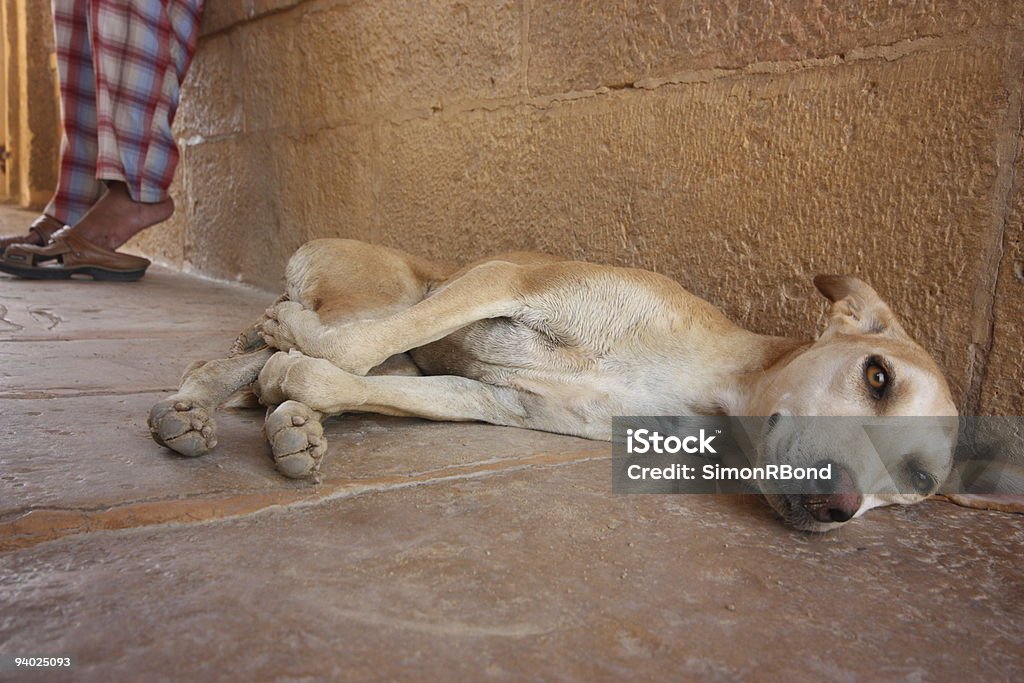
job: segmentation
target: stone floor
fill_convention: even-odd
[[[329,452],[321,485],[284,480],[273,471],[256,410],[225,411],[219,420],[221,446],[195,461],[179,458],[150,441],[144,420],[150,405],[171,390],[187,362],[218,355],[274,295],[155,269],[137,284],[33,283],[0,276],[0,655],[75,656],[76,668],[64,675],[0,671],[0,679],[100,681],[145,680],[670,680],[1021,680],[1024,676],[1024,517],[930,501],[912,508],[878,510],[831,535],[809,535],[784,528],[759,498],[611,495],[609,449],[602,443],[512,429],[372,417],[344,418],[328,423]],[[25,219],[7,209],[0,228]]]

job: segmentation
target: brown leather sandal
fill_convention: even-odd
[[[15,244],[25,244],[43,246],[47,244],[54,233],[65,226],[62,222],[44,213],[34,220],[27,230],[29,234],[5,237],[0,238],[0,256],[9,247]]]
[[[0,271],[31,279],[69,279],[76,275],[87,275],[97,280],[134,281],[141,278],[150,264],[148,259],[112,251],[94,244],[65,228],[52,235],[50,243],[44,246],[17,244],[8,247],[0,257]]]

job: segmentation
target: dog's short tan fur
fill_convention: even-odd
[[[609,440],[612,415],[957,415],[946,382],[930,356],[909,338],[890,310],[868,285],[852,277],[818,277],[815,284],[833,302],[830,323],[814,341],[758,335],[734,325],[715,307],[689,293],[672,280],[652,272],[569,261],[530,252],[505,254],[459,269],[386,248],[349,240],[332,239],[312,241],[299,249],[288,263],[286,294],[236,346],[237,355],[189,368],[178,393],[153,407],[149,423],[156,440],[185,455],[199,455],[215,445],[213,412],[231,393],[254,382],[262,403],[277,407],[268,415],[266,429],[279,469],[290,476],[315,475],[326,449],[320,420],[344,412],[369,412],[457,421],[472,420]],[[869,356],[883,356],[897,381],[884,402],[872,398],[863,386],[863,363]],[[771,502],[792,523],[807,528],[829,528],[782,501]],[[856,514],[876,505],[919,498],[865,499]]]

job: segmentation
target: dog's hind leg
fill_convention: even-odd
[[[157,442],[183,455],[192,457],[204,454],[216,445],[216,427],[213,415],[216,409],[234,393],[255,381],[261,369],[275,351],[264,348],[226,358],[194,363],[185,372],[178,392],[153,406],[150,412],[148,422],[151,434]]]
[[[524,268],[508,262],[494,261],[475,266],[445,284],[427,298],[383,316],[335,322],[325,320],[316,312],[296,301],[285,301],[268,310],[268,318],[260,325],[260,333],[270,345],[283,351],[295,349],[306,355],[329,360],[339,367],[358,375],[364,375],[390,357],[438,340],[478,320],[511,316],[524,308],[515,294]]]

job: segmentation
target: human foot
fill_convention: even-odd
[[[133,201],[124,182],[111,182],[107,191],[72,229],[74,233],[92,243],[111,250],[115,250],[140,231],[166,220],[174,213],[174,205],[172,200],[168,199],[158,203],[145,203]]]
[[[44,214],[37,217],[29,227],[26,234],[0,238],[0,255],[4,252],[6,248],[14,244],[27,244],[41,246],[47,243],[52,234],[63,227],[63,223],[55,218]]]
[[[88,276],[96,280],[133,281],[140,279],[145,273],[151,261],[142,257],[117,252],[98,246],[75,233],[72,228],[67,227],[51,235],[50,242],[43,246],[23,244],[14,244],[8,247],[0,257],[0,271],[29,279],[71,279],[77,277]]]

